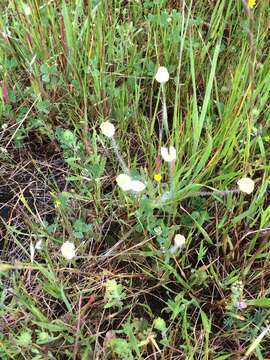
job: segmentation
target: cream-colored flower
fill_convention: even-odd
[[[172,162],[172,161],[176,160],[176,149],[172,146],[170,146],[169,149],[165,147],[161,147],[161,155],[164,161],[168,162]]]
[[[162,67],[159,67],[157,72],[155,76],[155,80],[162,84],[167,82],[169,79],[169,75],[168,71],[166,67],[160,66]]]
[[[182,235],[180,234],[176,234],[174,238],[174,244],[177,248],[181,248],[185,243],[186,242],[186,238]]]
[[[126,174],[120,174],[116,177],[116,181],[118,185],[123,191],[127,191],[131,190],[131,181],[132,181],[130,176]]]
[[[237,183],[239,187],[239,190],[247,194],[251,194],[253,192],[255,184],[253,180],[247,177],[240,179]]]
[[[146,185],[142,182],[138,180],[132,180],[130,186],[131,186],[131,190],[136,192],[140,192],[144,190],[146,187]]]
[[[76,256],[75,247],[74,243],[68,241],[62,244],[61,249],[60,249],[62,254],[65,259],[70,260]]]
[[[115,132],[115,127],[111,122],[107,121],[106,122],[102,122],[100,126],[101,132],[106,136],[110,138],[112,138],[114,136]]]
[[[124,191],[131,191],[140,192],[144,190],[146,186],[144,183],[138,180],[132,180],[132,179],[129,175],[125,174],[121,174],[117,176],[116,181],[119,187]]]

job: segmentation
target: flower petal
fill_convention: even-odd
[[[131,184],[131,190],[136,192],[140,192],[144,190],[146,187],[146,185],[142,182],[138,180],[132,180],[130,186]]]
[[[161,173],[157,173],[155,174],[154,175],[154,180],[158,182],[160,182],[162,178]]]
[[[161,155],[164,161],[168,162],[172,162],[172,161],[176,160],[176,151],[175,147],[171,146],[170,145],[169,149],[165,147],[161,147]]]
[[[170,160],[168,149],[165,147],[161,147],[161,155],[164,161],[169,162]]]
[[[172,160],[170,161],[176,160],[176,151],[175,147],[171,146],[169,148],[169,154]]]
[[[120,174],[116,177],[116,181],[118,185],[123,191],[127,191],[131,190],[131,183],[132,181],[129,175],[125,174]]]

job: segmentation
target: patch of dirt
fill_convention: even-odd
[[[16,149],[12,148],[8,150],[8,159],[2,162],[0,178],[0,235],[2,239],[0,243],[0,253],[5,260],[12,260],[21,259],[23,255],[21,251],[11,235],[12,231],[17,231],[16,237],[22,244],[25,237],[29,232],[30,218],[33,218],[32,213],[43,221],[52,222],[55,212],[53,201],[51,195],[52,190],[62,191],[68,188],[68,184],[65,178],[68,171],[61,154],[57,148],[53,147],[52,142],[42,143],[33,140],[29,137],[27,142],[20,148]],[[7,232],[7,228],[13,229]]]

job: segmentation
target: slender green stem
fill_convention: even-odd
[[[171,162],[167,165],[169,165],[169,177],[170,189],[169,198],[172,204],[172,208],[173,207],[173,203],[175,190],[174,187],[174,175],[173,177],[174,169],[174,164],[175,163]],[[168,224],[170,224],[171,220],[171,214],[170,212],[168,220]]]
[[[168,121],[167,107],[166,100],[165,85],[163,84],[161,84],[162,98],[162,120],[165,132],[167,137],[168,137],[169,132]]]
[[[202,191],[196,192],[190,195],[191,197],[202,196],[209,196],[216,195],[225,196],[229,194],[238,193],[241,191],[238,189],[230,189],[232,190],[227,190],[221,191],[217,190],[210,192],[212,191]]]
[[[114,137],[113,136],[111,140],[113,148],[117,159],[125,174],[126,173],[128,176],[130,173],[130,172],[125,162],[122,157],[120,152],[119,147]]]
[[[254,18],[253,11],[250,9],[246,0],[242,0],[243,5],[248,19],[248,29],[249,51],[249,86],[248,84],[249,92],[249,115],[247,131],[247,143],[245,157],[245,167],[247,168],[249,167],[248,160],[250,155],[250,151],[251,131],[253,124],[253,113],[255,102],[254,96],[255,84],[255,75],[256,53],[256,48],[254,40]]]

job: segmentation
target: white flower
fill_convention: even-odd
[[[130,186],[131,186],[131,190],[136,192],[140,192],[144,190],[146,187],[146,185],[142,182],[138,180],[132,180]]]
[[[174,243],[175,247],[180,248],[185,244],[186,239],[183,235],[179,234],[176,234],[174,238]]]
[[[115,132],[115,127],[111,122],[107,121],[106,122],[102,122],[100,126],[101,132],[106,136],[110,138],[112,138],[114,136]]]
[[[239,179],[237,183],[239,187],[239,190],[245,193],[250,194],[253,192],[255,183],[254,182],[252,179],[246,177],[246,178]]]
[[[119,187],[124,191],[129,191],[131,188],[131,181],[132,181],[130,176],[126,174],[121,174],[116,177],[116,181]]]
[[[185,245],[186,240],[184,236],[180,234],[176,234],[174,238],[174,244],[175,245],[171,246],[170,251],[173,255],[175,253]]]
[[[40,240],[38,240],[35,246],[35,249],[40,250],[42,249],[43,243],[42,245],[43,242],[41,238]]]
[[[31,9],[27,4],[23,4],[23,9],[26,16],[32,15],[31,14]]]
[[[172,146],[170,146],[169,149],[165,147],[161,147],[161,155],[164,161],[168,162],[172,162],[172,161],[176,160],[176,149]]]
[[[75,250],[75,246],[74,243],[68,241],[62,244],[61,249],[60,249],[62,254],[65,259],[70,260],[76,256]]]
[[[125,174],[121,174],[117,176],[116,181],[119,187],[124,191],[131,191],[140,192],[144,190],[146,186],[144,183],[138,180],[132,180],[132,179],[129,175]]]
[[[166,67],[160,66],[162,67],[159,67],[157,72],[155,76],[155,80],[162,84],[167,82],[169,79],[169,75],[168,71]]]

